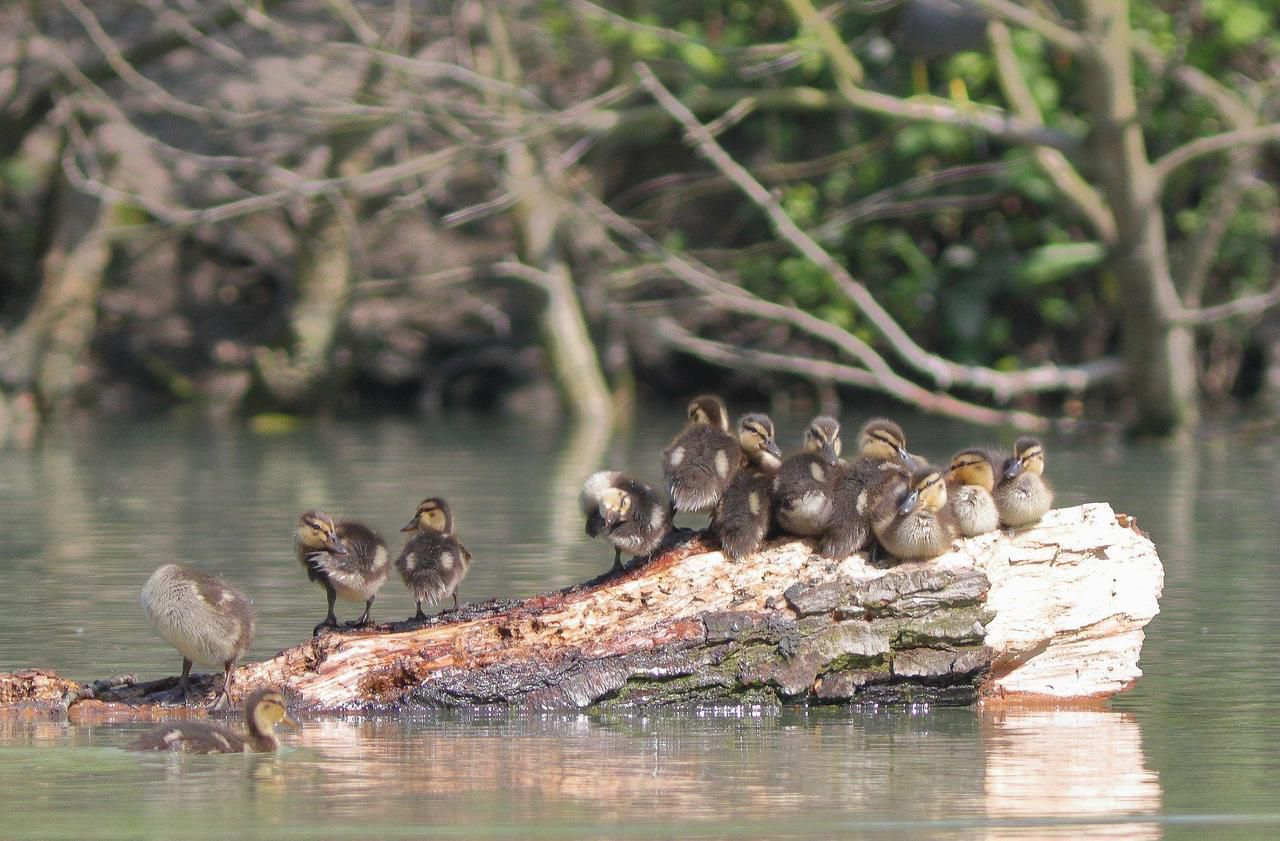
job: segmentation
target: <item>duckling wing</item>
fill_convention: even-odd
[[[705,511],[714,507],[727,488],[741,459],[741,449],[735,438],[719,429],[706,426],[699,426],[690,429],[680,435],[664,453],[663,470],[667,485],[677,509],[684,511]]]

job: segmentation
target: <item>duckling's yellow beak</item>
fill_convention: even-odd
[[[766,442],[765,449],[766,453],[780,459],[783,457],[780,449],[774,440],[771,439]]]
[[[400,532],[412,532],[417,530],[417,518],[415,517],[414,519],[410,520],[407,524],[400,528]]]
[[[898,515],[905,515],[911,512],[916,506],[919,500],[920,495],[918,490],[913,490],[903,499],[898,508]]]
[[[341,555],[348,554],[348,550],[336,534],[331,534],[326,536],[325,547],[328,551]]]
[[[902,447],[898,447],[897,452],[901,462],[909,469],[914,472],[917,468],[921,466],[921,460]]]
[[[835,466],[838,460],[838,455],[834,446],[831,442],[824,442],[819,451],[819,455],[828,466]]]
[[[300,730],[301,728],[300,724],[286,713],[282,719],[278,722],[278,726],[283,726],[293,730]]]
[[[1003,479],[1011,479],[1022,473],[1024,466],[1022,461],[1015,457],[1010,459],[1004,464],[1003,475]]]

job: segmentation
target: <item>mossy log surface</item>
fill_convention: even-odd
[[[316,711],[377,710],[498,704],[542,708],[698,703],[974,703],[984,699],[1028,698],[1067,702],[1106,697],[1129,686],[1141,673],[1137,665],[1145,624],[1155,615],[1164,575],[1154,547],[1129,519],[1102,503],[1052,511],[1034,528],[958,541],[950,553],[928,562],[873,566],[860,554],[838,563],[818,558],[805,541],[780,541],[735,564],[698,537],[616,575],[528,599],[479,602],[420,624],[383,624],[356,632],[328,633],[236,671],[232,695],[237,700],[262,683],[283,686],[299,708]],[[62,705],[84,720],[154,714],[151,698],[174,685],[175,677],[140,685],[118,680],[79,686],[44,671],[0,675],[0,706]],[[195,684],[209,701],[218,678],[205,674]]]

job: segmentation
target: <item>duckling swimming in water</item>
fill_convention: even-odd
[[[807,536],[821,534],[830,524],[833,506],[833,485],[837,470],[841,446],[838,420],[826,415],[814,418],[804,434],[804,449],[783,461],[772,485],[772,502],[775,519],[781,529],[792,535]]]
[[[413,518],[400,531],[414,533],[406,542],[396,562],[396,566],[409,590],[415,596],[417,611],[411,621],[427,618],[422,609],[423,601],[433,605],[452,595],[455,611],[458,607],[457,588],[469,570],[472,558],[468,550],[459,543],[453,533],[453,520],[450,508],[443,499],[432,497],[420,503]]]
[[[671,529],[667,507],[653,489],[624,473],[616,471],[599,471],[588,478],[580,494],[580,507],[586,518],[586,533],[592,537],[604,536],[615,548],[614,573],[622,569],[620,557],[624,549],[634,555],[648,555],[656,549]]]
[[[1053,504],[1053,491],[1043,476],[1044,466],[1044,447],[1038,439],[1031,437],[1020,437],[1015,443],[1013,455],[1004,463],[1001,477],[993,492],[993,496],[1001,524],[1012,529],[1037,523]]]
[[[771,514],[770,500],[771,486],[781,464],[781,454],[774,439],[774,424],[766,414],[751,413],[743,416],[738,424],[738,439],[742,454],[742,461],[718,505],[710,527],[711,532],[717,536],[726,557],[737,560],[757,550],[763,542],[769,527]]]
[[[981,448],[970,448],[956,453],[951,459],[947,474],[948,497],[960,534],[969,537],[993,531],[999,527],[999,516],[992,493],[994,488],[998,457],[991,452]]]
[[[371,607],[378,591],[387,579],[391,565],[385,542],[377,533],[362,523],[351,521],[334,522],[326,512],[313,509],[300,515],[295,532],[295,543],[298,560],[307,571],[309,579],[317,582],[325,589],[327,600],[327,615],[313,630],[313,635],[319,634],[322,628],[337,628],[339,624],[334,611],[335,599],[340,597],[347,601],[365,603],[364,611],[354,625],[358,627],[369,624]]]
[[[255,752],[273,752],[280,745],[274,733],[274,726],[279,723],[296,729],[300,726],[288,714],[282,693],[276,688],[258,689],[248,696],[244,705],[245,735],[205,722],[187,721],[176,723],[140,737],[124,748],[133,751],[178,751],[197,754]]]
[[[741,456],[739,443],[730,432],[728,411],[723,401],[714,395],[701,395],[689,403],[687,424],[663,452],[663,475],[668,487],[670,502],[669,516],[673,519],[675,512],[713,512],[728,487]]]
[[[842,559],[866,547],[872,540],[871,505],[881,487],[894,479],[907,479],[916,464],[916,459],[907,452],[905,434],[896,422],[884,418],[873,418],[865,423],[859,434],[859,456],[851,463],[840,467],[834,482],[832,512],[829,525],[818,540],[817,549],[823,557]]]
[[[154,570],[141,591],[140,603],[150,623],[164,640],[175,646],[183,658],[182,673],[171,699],[185,703],[190,690],[189,675],[193,663],[209,666],[223,666],[224,684],[210,707],[216,709],[230,706],[229,689],[234,666],[249,648],[255,632],[256,618],[251,601],[241,591],[213,576],[173,564],[166,564]]]
[[[948,504],[944,471],[927,464],[912,473],[907,481],[895,480],[884,486],[884,492],[876,502],[873,517],[873,530],[880,543],[889,554],[902,561],[931,559],[947,551],[959,532]]]

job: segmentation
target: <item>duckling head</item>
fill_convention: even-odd
[[[740,445],[751,461],[775,471],[781,464],[782,454],[776,443],[774,424],[768,416],[760,413],[750,413],[742,416],[738,428]]]
[[[299,518],[295,533],[296,542],[305,549],[311,551],[325,550],[337,554],[347,554],[348,550],[337,535],[334,522],[328,514],[318,509],[305,511]]]
[[[726,432],[730,432],[730,423],[727,407],[722,399],[713,395],[702,395],[693,399],[689,405],[687,412],[689,425],[703,424],[719,428]]]
[[[250,730],[259,734],[270,734],[275,725],[279,724],[299,730],[299,724],[289,716],[283,694],[274,686],[254,691],[246,700],[245,705],[246,723]]]
[[[906,449],[906,440],[904,432],[898,424],[891,420],[883,418],[870,419],[862,428],[859,437],[859,452],[861,456],[887,461],[898,459],[906,464],[914,466],[915,459]]]
[[[443,499],[432,497],[424,500],[419,504],[412,519],[401,529],[402,532],[429,531],[445,535],[451,534],[453,530],[452,514],[448,505]]]
[[[1003,466],[1003,479],[1012,479],[1024,471],[1042,476],[1044,468],[1044,451],[1042,443],[1036,438],[1023,436],[1019,438],[1015,443],[1013,456],[1007,460]]]
[[[617,487],[609,487],[600,494],[599,501],[599,512],[604,521],[606,527],[611,529],[627,519],[631,512],[633,501],[631,494]]]
[[[913,472],[909,481],[909,488],[900,501],[898,513],[905,516],[920,507],[931,512],[939,511],[948,501],[944,473],[933,466],[925,466]]]
[[[970,449],[959,452],[953,456],[948,469],[948,478],[957,485],[981,486],[991,493],[995,484],[995,467],[986,453],[978,449]]]
[[[817,454],[829,465],[834,466],[837,462],[841,452],[842,446],[839,434],[839,422],[832,417],[823,415],[814,418],[804,435],[804,447],[806,451]]]

